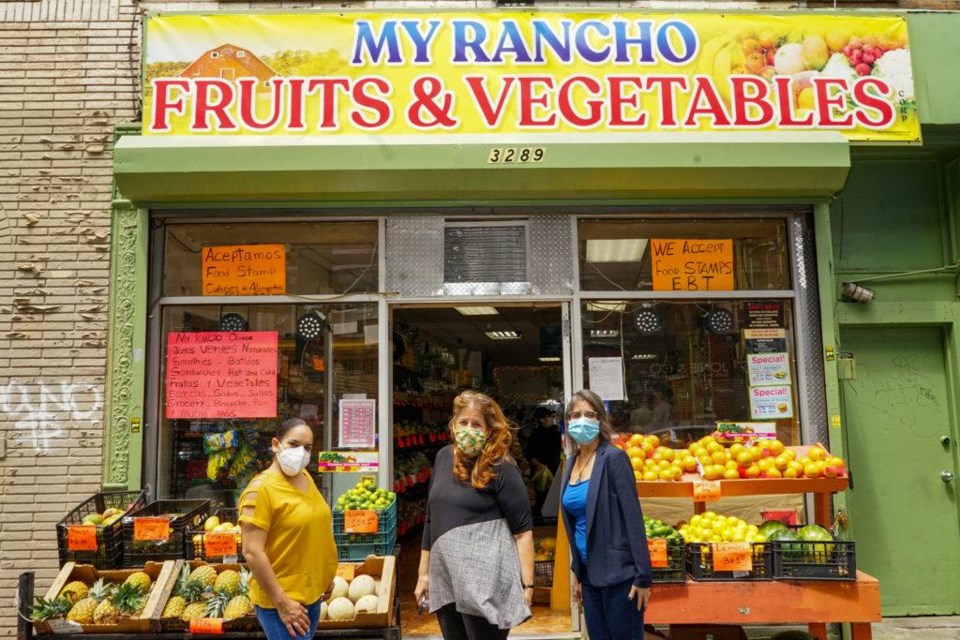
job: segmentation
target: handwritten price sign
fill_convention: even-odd
[[[378,514],[372,510],[353,510],[344,512],[344,530],[348,533],[355,534],[376,533],[379,525]]]
[[[701,502],[718,501],[721,497],[721,483],[717,480],[695,480],[693,483],[693,496],[695,502]]]
[[[67,528],[67,550],[71,552],[86,551],[97,551],[98,547],[96,535],[96,525],[69,525]]]
[[[205,534],[204,538],[205,556],[210,557],[233,556],[238,556],[238,545],[236,535],[232,533],[220,532],[213,532]]]
[[[353,580],[355,576],[356,569],[355,565],[349,564],[339,564],[336,571],[336,576],[338,576],[349,582]]]
[[[662,538],[648,539],[647,542],[652,568],[668,568],[669,564],[668,561],[667,540]]]
[[[217,635],[222,635],[224,632],[223,624],[224,620],[217,618],[195,618],[190,621],[189,633],[194,634]]]
[[[727,543],[713,543],[713,569],[717,572],[750,572],[753,568],[753,555],[751,543],[745,542],[731,542]]]
[[[143,542],[147,541],[160,542],[165,542],[169,540],[170,536],[170,521],[168,518],[156,517],[133,518],[134,531],[133,540]]]

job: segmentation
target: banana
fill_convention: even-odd
[[[703,46],[698,61],[698,72],[703,75],[711,76],[714,71],[714,61],[719,51],[731,42],[728,36],[718,36],[708,40]]]
[[[712,72],[712,76],[716,85],[718,92],[725,102],[729,103],[731,98],[731,92],[728,78],[731,72],[735,51],[740,51],[740,46],[736,43],[730,43],[719,52],[716,56]]]

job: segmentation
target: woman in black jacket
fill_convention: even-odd
[[[576,451],[567,462],[562,489],[562,513],[571,546],[575,596],[582,602],[590,640],[643,640],[643,616],[650,594],[652,574],[641,509],[637,495],[634,474],[627,455],[609,442],[614,432],[601,398],[589,390],[582,390],[573,395],[566,408],[567,433],[576,444]]]

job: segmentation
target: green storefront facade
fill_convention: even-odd
[[[847,535],[857,542],[859,568],[881,579],[884,615],[940,615],[960,613],[960,506],[957,499],[960,427],[960,69],[951,63],[960,13],[912,13],[907,15],[923,145],[851,144],[837,132],[656,133],[627,136],[613,133],[552,135],[548,138],[503,135],[495,146],[543,146],[550,154],[536,167],[479,164],[476,158],[490,155],[489,139],[348,137],[321,144],[306,137],[143,136],[139,124],[117,130],[111,273],[110,346],[106,398],[104,484],[107,488],[139,487],[155,480],[152,399],[159,394],[159,349],[151,343],[151,321],[157,310],[152,292],[151,217],[156,210],[200,217],[229,210],[233,217],[275,215],[286,220],[304,214],[342,218],[422,212],[465,214],[492,219],[551,209],[570,216],[597,208],[616,214],[654,209],[701,212],[757,208],[808,211],[814,246],[820,332],[823,410],[831,450],[848,461],[853,481],[849,490],[835,498],[834,509],[849,519]],[[838,291],[848,281],[877,291],[871,303],[846,302]],[[806,441],[817,436],[816,430],[801,429]],[[583,371],[573,374],[571,382],[584,384]],[[375,300],[386,313],[388,300]],[[378,387],[389,396],[387,382]]]

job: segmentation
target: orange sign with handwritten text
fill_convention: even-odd
[[[355,565],[349,564],[339,564],[336,571],[336,576],[338,576],[349,582],[353,580],[355,576],[356,569]]]
[[[376,533],[378,529],[379,523],[378,514],[372,510],[350,510],[344,512],[344,528],[345,532],[353,534]]]
[[[652,568],[668,568],[667,540],[662,538],[648,539],[647,542]]]
[[[234,556],[238,555],[238,546],[236,534],[227,532],[212,532],[205,534],[204,538],[205,556],[210,557]]]
[[[257,244],[255,245],[241,245],[204,247],[201,252],[202,284],[203,295],[210,296],[241,295],[274,295],[286,293],[286,283],[285,246],[281,244]]]
[[[169,540],[170,536],[170,519],[161,517],[142,517],[133,519],[134,530],[133,537],[134,541],[143,541],[165,542]]]
[[[69,525],[67,528],[67,551],[71,552],[86,551],[97,551],[98,548],[95,525]]]
[[[726,543],[713,543],[713,569],[718,572],[722,571],[729,572],[750,572],[753,568],[753,557],[752,544],[747,542],[730,542]]]
[[[653,285],[654,291],[727,291],[735,289],[734,270],[733,239],[650,239]]]
[[[220,618],[195,618],[190,621],[189,631],[191,634],[220,635],[224,633],[223,624],[224,620]]]

